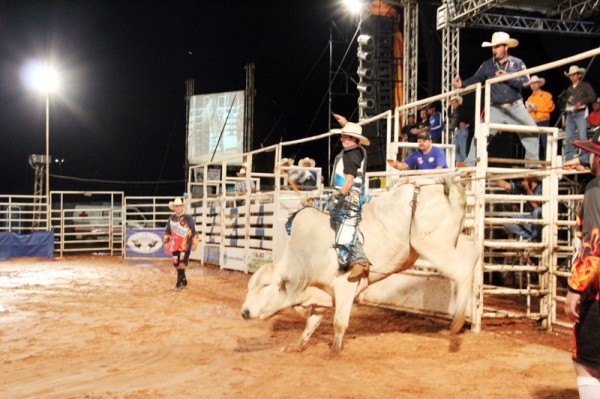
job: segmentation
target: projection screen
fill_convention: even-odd
[[[189,129],[188,138],[188,162],[192,165],[203,164],[212,161],[217,161],[243,153],[244,134],[244,90],[239,91],[198,95],[191,96],[188,125]],[[242,158],[229,164],[236,165],[241,164]]]

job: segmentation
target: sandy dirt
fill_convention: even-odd
[[[448,321],[355,304],[342,355],[332,358],[327,357],[333,336],[331,312],[316,332],[303,353],[282,353],[281,348],[297,339],[304,327],[304,320],[290,309],[268,321],[246,321],[239,316],[249,275],[192,264],[188,271],[189,288],[181,292],[173,292],[176,276],[168,261],[129,261],[107,257],[71,257],[61,261],[20,259],[0,262],[0,398],[397,398],[577,398],[576,381],[569,354],[571,339],[567,331],[547,333],[536,327],[535,323],[510,320],[485,322],[483,332],[475,334],[467,330],[456,336],[446,335]]]

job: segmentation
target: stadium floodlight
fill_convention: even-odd
[[[51,159],[49,153],[49,135],[50,131],[49,118],[49,103],[50,93],[57,89],[59,80],[56,72],[48,65],[40,61],[30,61],[24,67],[22,73],[23,82],[27,88],[39,91],[45,94],[46,100],[46,139],[45,170],[46,180],[45,189],[47,208],[48,212],[47,227],[50,227],[49,218],[50,213],[49,211],[51,207],[49,193],[49,172]]]
[[[346,6],[350,11],[351,12],[355,14],[362,12],[365,6],[365,4],[364,0],[344,0],[344,2]]]
[[[357,88],[359,92],[367,94],[371,94],[373,91],[373,85],[368,83],[363,83],[365,82],[357,84]]]
[[[369,80],[372,79],[374,72],[373,74],[373,69],[369,68],[364,68],[360,67],[362,68],[358,68],[357,73],[359,77]]]
[[[375,105],[375,103],[373,99],[371,98],[366,98],[361,96],[360,98],[359,96],[358,103],[359,107],[363,109],[373,109]]]
[[[363,35],[359,35],[357,39],[358,44],[362,46],[369,46],[373,45],[373,40],[372,36],[364,34]]]
[[[357,53],[357,57],[358,59],[366,62],[370,62],[373,61],[373,54],[372,52],[364,51],[358,51]]]

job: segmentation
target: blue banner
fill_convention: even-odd
[[[20,235],[12,232],[4,232],[0,233],[0,259],[5,260],[14,257],[41,257],[52,258],[54,250],[54,234],[52,230],[48,232],[35,232],[31,234]]]

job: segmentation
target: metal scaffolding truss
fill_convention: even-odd
[[[596,36],[600,35],[600,26],[590,22],[571,20],[541,18],[512,16],[500,14],[487,14],[477,15],[466,22],[465,25],[469,27],[498,27],[516,30],[537,31],[552,32],[570,34],[575,34],[579,36],[586,35],[591,35]]]
[[[557,6],[554,10],[550,10],[547,15],[552,16],[559,15],[559,19],[566,19],[570,20],[575,19],[584,19],[598,13],[598,11],[600,0],[566,0],[557,5]]]
[[[404,34],[403,41],[404,47],[403,52],[404,56],[403,71],[403,95],[404,103],[411,103],[418,100],[417,90],[418,86],[418,4],[415,0],[404,3]]]
[[[460,29],[455,26],[449,26],[442,30],[442,94],[452,90],[453,90],[452,81],[459,71],[459,45]],[[443,100],[441,110],[443,120],[448,120],[448,100]],[[447,129],[449,124],[445,124]]]

